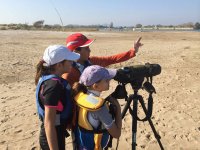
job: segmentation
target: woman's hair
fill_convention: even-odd
[[[80,52],[81,51],[81,47],[77,47],[75,50],[75,51],[79,51]]]
[[[82,92],[86,94],[87,92],[88,91],[86,86],[85,85],[78,82],[75,82],[72,88],[72,96],[74,97],[80,92]]]

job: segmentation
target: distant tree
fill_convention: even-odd
[[[196,30],[199,30],[200,28],[200,23],[198,22],[196,22],[194,26],[195,31]]]
[[[44,22],[44,20],[41,20],[34,22],[33,25],[35,28],[41,28],[43,26]]]
[[[178,25],[179,27],[188,28],[193,28],[194,26],[195,25],[191,22],[187,22],[189,23],[185,23]]]
[[[8,24],[8,28],[9,27],[17,26],[17,24],[10,23],[12,24]]]
[[[160,24],[159,24],[155,26],[159,27],[157,28],[162,27],[164,26]]]
[[[62,28],[63,27],[59,24],[55,24],[54,23],[53,28],[58,29]]]
[[[185,27],[193,28],[194,26],[195,25],[191,22],[187,22],[189,23],[185,23]]]
[[[134,27],[138,28],[142,28],[142,24],[136,24],[136,26]]]
[[[147,28],[154,28],[156,26],[154,25],[147,25],[143,27]]]
[[[19,29],[28,30],[30,29],[30,25],[29,27],[28,23],[24,23],[26,24],[18,24],[17,26]]]
[[[109,26],[109,28],[113,28],[114,26],[112,21]]]
[[[76,27],[72,24],[68,24],[70,25],[67,25],[64,27],[69,28],[74,28]]]
[[[51,29],[53,27],[50,25],[44,25],[44,29]]]

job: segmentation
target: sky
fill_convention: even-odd
[[[114,26],[134,26],[139,23],[143,25],[155,25],[159,24],[166,25],[177,25],[190,22],[197,23],[195,22],[200,22],[200,0],[0,0],[0,24],[21,23],[25,23],[31,25],[36,21],[41,20],[45,20],[44,24],[55,25],[53,24],[58,24],[62,25],[61,21],[62,19],[63,25],[73,24],[76,25],[109,25],[112,21]]]

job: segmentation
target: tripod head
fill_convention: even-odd
[[[152,84],[152,79],[150,83],[148,78],[147,81],[144,83],[143,84],[144,78],[139,79],[141,80],[137,80],[135,81],[130,83],[131,86],[134,92],[134,93],[138,93],[136,92],[140,89],[143,89],[149,93],[149,94],[156,93],[156,91],[153,85]],[[118,84],[115,90],[111,95],[113,97],[117,99],[127,99],[128,95],[127,97],[128,94],[126,90],[126,89],[125,85],[127,84],[119,83]]]

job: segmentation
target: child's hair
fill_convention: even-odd
[[[48,67],[43,65],[45,63],[42,59],[37,65],[36,68],[35,83],[35,85],[37,85],[40,77],[43,75],[47,75],[51,74],[52,71],[55,71],[55,66],[56,64],[49,66]],[[63,62],[59,62],[63,64],[65,60],[61,61]]]
[[[85,85],[78,82],[75,82],[72,88],[72,97],[74,97],[80,92],[82,92],[86,94],[88,90],[86,86]]]

